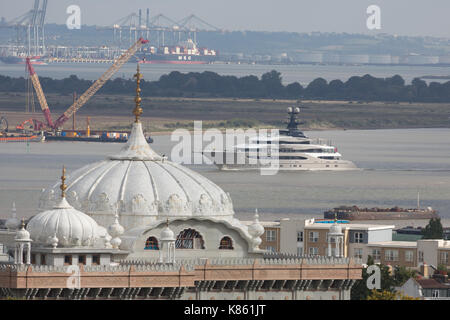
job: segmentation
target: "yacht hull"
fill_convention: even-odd
[[[267,159],[263,162],[260,162],[254,158],[250,159],[246,153],[221,152],[213,151],[211,152],[203,152],[203,155],[210,159],[213,164],[221,170],[226,171],[237,171],[258,170],[266,168],[276,169],[280,171],[339,171],[360,170],[352,161],[346,160],[326,160],[309,157],[304,160],[287,160]]]
[[[287,164],[279,163],[278,168],[277,166],[253,165],[248,164],[248,165],[219,164],[215,164],[220,170],[227,171],[240,171],[255,170],[259,170],[267,168],[276,169],[279,171],[340,171],[361,170],[355,166],[354,163],[346,161],[339,161],[336,163],[307,163],[307,162],[299,164]]]

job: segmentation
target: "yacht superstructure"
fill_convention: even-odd
[[[334,146],[322,139],[313,139],[306,136],[298,127],[299,122],[296,117],[300,111],[299,107],[293,108],[289,107],[287,111],[289,115],[288,124],[286,129],[279,130],[279,134],[275,136],[269,136],[262,138],[260,136],[249,139],[249,143],[236,145],[231,150],[219,151],[214,150],[206,153],[213,159],[215,165],[222,170],[245,170],[258,169],[266,167],[274,167],[275,164],[278,170],[313,171],[318,171],[327,170],[332,171],[353,170],[358,169],[354,163],[350,161],[342,159],[342,156]]]

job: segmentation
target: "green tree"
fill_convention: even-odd
[[[316,78],[316,79],[309,83],[309,84],[306,89],[306,92],[309,98],[324,98],[327,96],[328,90],[328,85],[326,80],[322,78]]]
[[[422,230],[423,239],[442,239],[444,238],[443,229],[440,218],[436,218],[431,218],[429,222],[426,227]]]
[[[289,99],[290,98],[299,98],[301,95],[303,91],[303,88],[297,81],[286,86],[286,93]]]
[[[262,75],[261,80],[262,84],[263,84],[265,89],[268,96],[273,98],[282,96],[283,90],[284,90],[284,86],[282,84],[282,80],[281,73],[275,70],[266,73]]]
[[[414,298],[412,297],[399,292],[393,292],[386,290],[380,291],[376,290],[372,290],[367,298],[367,300],[421,300],[418,298]]]
[[[416,275],[416,271],[412,270],[408,270],[406,267],[402,266],[395,266],[394,269],[393,279],[395,286],[400,286],[404,284],[405,282],[411,278],[414,278]]]

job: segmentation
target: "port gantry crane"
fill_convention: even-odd
[[[47,127],[56,130],[62,127],[65,122],[76,112],[110,79],[144,44],[149,42],[141,37],[137,42],[128,49],[121,57],[117,59],[111,67],[89,88],[54,122],[53,122],[47,102],[37,75],[32,66],[29,58],[26,59],[27,68],[39,101],[46,123]],[[35,130],[42,130],[44,126],[42,122],[35,120],[34,122]]]

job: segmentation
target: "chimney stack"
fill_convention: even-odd
[[[428,279],[429,277],[429,266],[424,262],[420,267],[420,272],[422,273],[423,277],[423,278]]]

